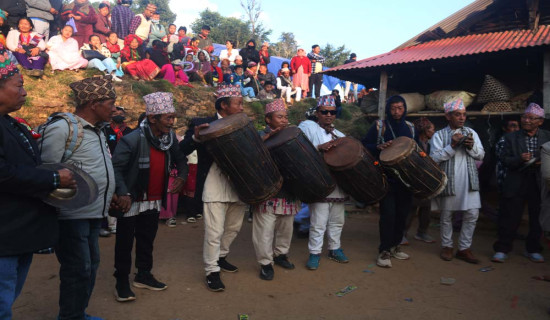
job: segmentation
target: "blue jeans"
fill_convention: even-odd
[[[294,221],[300,225],[299,227],[299,231],[302,232],[309,232],[310,226],[310,211],[308,205],[304,203],[302,203],[302,209],[295,215],[294,220]]]
[[[250,98],[254,98],[255,96],[255,95],[254,91],[252,87],[241,87],[241,90],[242,96],[248,96]]]
[[[100,260],[100,256],[98,238],[102,219],[79,219],[77,220],[59,220],[59,242],[56,248],[56,254],[61,266],[59,274],[60,278],[59,319],[62,320],[68,319],[81,320],[85,320],[85,311],[87,307],[95,284],[96,274]]]
[[[96,58],[89,61],[87,67],[88,69],[95,68],[103,72],[111,73],[116,70],[116,76],[123,76],[124,74],[120,66],[117,70],[116,63],[112,58],[107,58],[103,60],[100,60]]]
[[[11,309],[13,304],[21,291],[27,276],[32,260],[33,255],[31,253],[23,255],[6,257],[0,257],[0,319],[5,320],[10,320],[12,317],[12,313]]]

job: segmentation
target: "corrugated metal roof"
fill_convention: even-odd
[[[418,39],[422,36],[429,33],[433,34],[435,31],[439,29],[447,34],[448,33],[456,29],[460,23],[470,19],[475,21],[481,18],[481,15],[476,14],[483,12],[489,5],[493,4],[496,0],[478,0],[458,11],[434,25],[423,31],[395,49],[400,49],[414,45],[419,43]]]
[[[394,65],[464,56],[495,52],[514,49],[550,45],[550,25],[544,25],[539,27],[538,31],[534,33],[530,30],[520,30],[471,35],[437,40],[431,41],[408,47],[391,51],[380,55],[358,61],[357,62],[336,67],[325,71],[328,75],[333,72],[346,70],[370,68],[390,65]]]

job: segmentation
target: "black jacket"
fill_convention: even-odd
[[[19,19],[26,16],[26,4],[24,0],[0,0],[0,9],[8,12],[7,23],[10,27],[17,28],[17,23]]]
[[[198,143],[193,140],[194,130],[195,127],[206,123],[210,123],[218,119],[217,114],[215,116],[211,117],[192,119],[189,124],[189,128],[186,132],[184,138],[180,143],[180,148],[185,155],[189,155],[195,150],[197,150],[198,161],[196,183],[195,199],[202,201],[203,190],[206,178],[212,164],[215,161],[205,148],[204,144]]]
[[[530,168],[523,169],[524,163],[520,155],[527,152],[526,136],[523,130],[509,133],[504,136],[505,140],[505,143],[500,156],[502,162],[507,171],[506,177],[503,183],[503,197],[509,197],[522,196],[528,188],[524,185],[528,180],[527,178],[529,174],[535,174],[538,181],[537,183],[540,183],[540,168],[533,164]],[[540,158],[540,147],[545,143],[550,141],[550,131],[539,129],[537,133],[538,139],[538,143],[536,156]]]
[[[34,154],[28,148],[20,136],[20,132],[13,126],[14,119],[6,115],[0,117],[0,257],[11,256],[34,252],[41,249],[52,247],[56,244],[58,233],[58,227],[56,210],[38,199],[36,195],[50,193],[54,188],[54,172],[35,168],[41,164],[38,147],[36,143],[26,128],[18,124],[17,125],[25,135],[31,144]]]
[[[114,155],[115,148],[118,142],[117,137],[115,132],[112,128],[110,124],[103,127],[103,130],[111,155]],[[124,136],[132,132],[132,130],[130,127],[126,127],[123,131],[123,136]]]
[[[138,183],[139,169],[139,159],[141,135],[139,128],[120,139],[115,150],[112,160],[116,182],[116,195],[122,195],[131,194],[132,199],[138,199],[140,195]],[[186,180],[188,173],[187,158],[181,151],[177,142],[176,134],[172,133],[174,142],[169,150],[170,156],[165,158],[165,185],[163,191],[163,198],[162,202],[165,206],[168,186],[169,174],[174,165],[178,172],[178,176]],[[171,162],[168,162],[170,157]]]
[[[247,46],[239,51],[239,55],[242,55],[243,65],[245,69],[245,71],[248,66],[248,63],[252,61],[257,63],[259,66],[260,59],[260,55],[258,50],[256,50],[256,44],[254,40],[251,40],[246,43],[254,42],[254,46],[252,47]]]

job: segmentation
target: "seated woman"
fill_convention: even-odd
[[[208,55],[205,50],[200,50],[197,56],[199,58],[193,62],[193,68],[188,73],[190,81],[198,81],[203,82],[205,86],[213,86],[212,68],[209,60]]]
[[[111,53],[106,47],[101,45],[100,37],[96,35],[91,35],[89,38],[89,43],[83,45],[80,50],[83,56],[88,59],[88,64],[87,68],[90,69],[94,68],[99,70],[107,74],[111,74],[114,81],[123,81],[116,76],[117,66],[115,62],[111,57]],[[93,52],[97,52],[101,58],[88,58],[87,55]]]
[[[228,74],[229,75],[231,75],[233,72],[233,70],[230,65],[230,61],[227,59],[223,59],[220,64],[220,66],[222,73],[222,77]]]
[[[6,45],[9,50],[12,51],[18,62],[21,66],[29,71],[29,75],[39,77],[43,75],[44,66],[47,62],[47,54],[43,51],[46,49],[46,45],[42,38],[42,36],[37,33],[31,31],[34,27],[33,22],[28,18],[24,17],[19,19],[17,29],[12,29],[8,34],[6,41]]]
[[[160,69],[160,73],[157,75],[168,81],[174,85],[184,85],[188,87],[189,83],[188,77],[179,65],[172,65],[168,55],[167,48],[167,43],[163,42],[159,40],[154,40],[152,44],[152,48],[149,48],[146,53],[146,58],[152,60]]]
[[[131,75],[134,80],[144,80],[151,81],[160,73],[160,69],[152,60],[145,58],[145,53],[142,49],[143,42],[139,37],[134,34],[129,34],[124,41],[124,47],[121,52],[123,70],[127,73]]]
[[[226,43],[226,49],[221,51],[219,56],[220,60],[228,59],[230,63],[230,65],[235,65],[235,59],[239,54],[239,53],[238,49],[234,49],[235,45],[233,41],[231,40],[227,40]]]
[[[111,32],[107,34],[106,42],[103,45],[103,47],[107,48],[111,54],[111,58],[116,64],[117,69],[115,73],[117,77],[122,77],[124,74],[121,67],[122,64],[121,59],[121,52],[124,47],[124,41],[118,38],[118,36],[115,32],[111,31]]]
[[[69,25],[65,25],[61,31],[60,35],[58,35],[51,37],[47,44],[48,52],[53,73],[54,70],[76,70],[84,68],[88,65],[88,61],[81,56],[78,46],[78,42],[72,37],[73,33],[73,28]]]
[[[192,54],[196,56],[200,50],[199,46],[198,48],[199,40],[199,39],[195,37],[190,40],[190,44],[189,46],[185,46],[185,54]]]
[[[223,82],[223,73],[221,67],[217,66],[220,64],[219,58],[216,56],[212,56],[210,60],[213,77],[213,82],[215,82],[218,84],[222,84]]]

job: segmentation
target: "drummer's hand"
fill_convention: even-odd
[[[284,127],[279,127],[275,129],[266,134],[262,137],[262,141],[264,141],[268,139],[277,133],[281,131]]]
[[[388,141],[382,144],[378,145],[377,144],[377,149],[379,150],[383,150],[388,147],[392,145],[393,140],[389,140],[391,141]]]
[[[122,196],[118,196],[118,199],[117,204],[121,211],[125,213],[129,211],[132,203],[132,200],[130,196],[126,195]]]
[[[196,126],[195,125],[194,132],[194,137],[196,140],[200,140],[200,130],[204,128],[209,127],[209,124],[207,123]]]
[[[452,137],[451,142],[451,146],[452,148],[456,148],[461,139],[464,137],[461,133],[455,133]]]
[[[474,144],[474,139],[472,137],[468,137],[464,140],[463,145],[469,150],[471,150],[473,148]]]
[[[62,170],[58,170],[60,180],[59,187],[64,188],[68,188],[75,189],[77,185],[76,184],[76,180],[74,180],[74,176],[72,171],[68,169],[60,169]]]
[[[173,185],[169,186],[168,191],[170,193],[175,194],[179,193],[182,189],[185,183],[185,179],[182,178],[182,177],[178,177],[174,179],[172,184]]]
[[[530,161],[532,157],[531,153],[522,153],[521,155],[521,159],[525,162],[529,161],[529,159]]]

